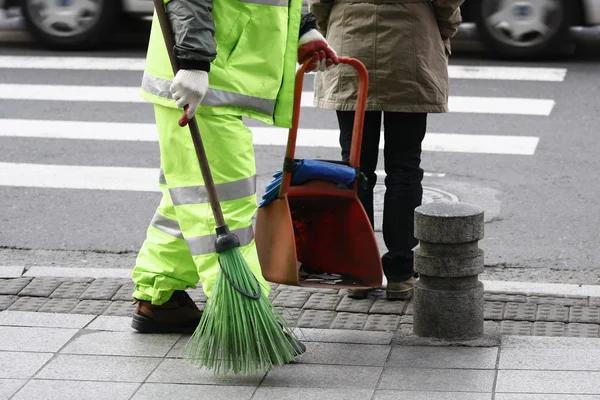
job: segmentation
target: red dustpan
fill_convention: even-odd
[[[278,197],[264,207],[258,209],[256,227],[256,242],[263,275],[269,282],[308,287],[361,289],[381,286],[383,274],[380,255],[374,232],[367,215],[357,196],[359,173],[350,185],[339,185],[329,181],[316,179],[297,186],[291,186],[291,171],[289,167],[294,161],[304,75],[310,60],[299,69],[296,78],[293,125],[289,132],[281,184]],[[355,67],[359,78],[359,89],[349,164],[339,161],[329,161],[358,169],[360,162],[361,147],[368,86],[368,72],[359,60],[342,57],[339,62]]]

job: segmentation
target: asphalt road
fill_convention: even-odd
[[[483,206],[486,217],[485,236],[480,246],[485,250],[488,276],[497,279],[600,283],[600,229],[600,182],[597,177],[600,166],[598,132],[600,122],[598,95],[600,88],[600,57],[592,51],[597,40],[583,43],[581,52],[542,62],[501,62],[480,53],[455,52],[451,58],[451,113],[430,115],[422,166],[425,170],[426,201],[455,199]],[[0,46],[0,265],[45,265],[131,268],[160,197],[154,186],[159,163],[158,147],[152,136],[153,111],[151,106],[135,99],[142,72],[134,64],[143,65],[144,42],[124,42],[102,50],[86,53],[58,53],[41,50],[29,43],[3,41]],[[305,145],[299,149],[299,157],[336,159],[340,155],[335,145],[337,124],[334,112],[302,107],[300,138],[305,134]],[[256,145],[259,197],[274,171],[281,166],[286,131],[269,132],[260,122],[248,121],[260,137]],[[118,125],[125,132],[146,135],[140,140],[108,140],[109,127],[89,123],[135,123],[141,125]],[[61,56],[65,63],[76,62],[72,57],[96,58],[100,66],[94,70],[62,69],[53,57]],[[115,57],[133,58],[128,71],[115,67]],[[120,179],[130,179],[131,187],[122,188],[117,184]],[[312,76],[306,77],[305,90],[312,91]],[[21,57],[34,56],[41,68]],[[312,138],[305,129],[319,129],[319,134]],[[473,79],[475,73],[485,74],[484,79]],[[384,187],[376,188],[381,199]],[[383,157],[381,153],[379,169],[383,170]],[[44,131],[49,137],[38,137]]]

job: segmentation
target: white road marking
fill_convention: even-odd
[[[139,87],[121,86],[93,86],[59,85],[4,84],[0,84],[0,99],[18,100],[96,102],[137,103],[146,103],[141,97]],[[555,104],[555,100],[521,98],[499,97],[449,96],[449,112],[468,113],[481,113],[549,116]],[[313,92],[307,91],[302,94],[301,105],[306,108],[313,108]]]
[[[517,67],[487,66],[472,66],[450,65],[448,68],[450,78],[457,79],[474,79],[497,80],[534,81],[563,82],[567,73],[567,69],[563,68],[529,67]]]
[[[106,167],[39,164],[11,163],[0,162],[0,186],[70,189],[141,191],[158,191],[159,170],[150,168]]]
[[[122,141],[157,141],[157,132],[154,124],[142,123],[89,122],[53,120],[0,119],[0,137],[25,137],[67,139],[99,140]]]
[[[545,116],[550,116],[555,104],[555,100],[545,99],[517,98],[507,97],[489,97],[467,96],[449,96],[448,106],[451,113],[476,113],[499,114]],[[301,104],[302,108],[314,108],[313,102],[314,96],[314,92],[305,91],[302,95]]]
[[[95,70],[118,71],[143,71],[145,66],[145,59],[138,57],[66,57],[48,56],[42,57],[5,55],[0,57],[0,68],[9,69],[46,69],[69,70]],[[564,80],[568,70],[564,68],[536,67],[475,66],[455,65],[450,65],[448,69],[450,79],[475,79],[498,80],[541,81],[560,82]]]
[[[0,99],[21,100],[32,100],[94,102],[107,102],[144,103],[145,101],[140,96],[140,87],[116,86],[88,86],[66,85],[43,85],[21,84],[0,84]]]
[[[31,137],[65,139],[147,141],[157,141],[154,124],[128,123],[86,122],[30,120],[0,119],[0,137]],[[444,133],[428,133],[423,143],[423,151],[495,154],[530,155],[535,153],[540,137],[525,136],[476,135]],[[339,148],[338,138],[339,132],[333,129],[299,129],[297,140],[297,147],[324,147]],[[286,146],[288,130],[282,128],[264,127],[252,127],[255,145],[276,146]],[[382,137],[380,148],[384,147],[384,141]]]
[[[424,176],[429,177],[445,177],[446,175],[446,173],[433,172],[424,172]],[[383,170],[375,170],[376,174],[381,178],[385,178],[387,175],[385,171]]]
[[[93,57],[68,57],[46,56],[42,57],[36,56],[6,56],[0,56],[0,68],[11,69],[46,69],[69,70],[81,70],[132,71],[143,71],[145,64],[145,58]]]

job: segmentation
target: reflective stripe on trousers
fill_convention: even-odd
[[[146,239],[140,251],[133,273],[133,279],[136,284],[135,298],[161,304],[169,299],[173,291],[194,287],[200,279],[205,294],[210,297],[220,268],[215,250],[215,223],[188,128],[180,128],[176,122],[182,113],[178,109],[155,105],[155,109],[161,155],[161,173],[159,177],[160,186],[163,197],[148,230]],[[219,195],[223,195],[221,205],[225,219],[232,232],[238,236],[242,255],[262,286],[266,295],[271,289],[262,276],[254,239],[252,220],[257,208],[256,195],[256,171],[251,133],[239,117],[206,115],[198,119],[198,123]]]
[[[216,234],[189,238],[185,239],[190,251],[192,256],[196,256],[210,254],[215,251],[215,246]],[[179,239],[184,239],[181,229],[177,220],[166,218],[157,210],[151,222],[153,227],[167,234]],[[244,246],[249,245],[254,238],[254,231],[252,225],[248,227],[232,230],[232,233],[236,235],[240,242],[240,246]]]

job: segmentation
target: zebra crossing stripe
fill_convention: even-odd
[[[0,186],[49,188],[72,189],[105,190],[140,191],[158,191],[158,185],[159,169],[103,166],[80,166],[20,163],[8,163],[0,162]]]
[[[48,120],[0,119],[0,137],[23,137],[65,139],[96,140],[119,141],[157,141],[156,128],[154,124],[144,123],[89,122],[79,121]]]
[[[93,102],[143,103],[147,102],[140,97],[140,88],[131,86],[88,86],[66,85],[47,85],[25,84],[0,84],[0,98],[13,100],[60,101]]]
[[[448,70],[450,78],[457,79],[503,80],[562,82],[565,78],[568,70],[564,68],[528,67],[516,67],[510,66],[506,67],[500,66],[469,66],[449,65]]]
[[[56,121],[34,120],[0,119],[0,137],[27,137],[65,139],[96,140],[127,141],[156,141],[157,137],[154,124],[130,123]],[[445,133],[428,133],[423,143],[423,150],[435,152],[450,152],[525,155],[533,155],[536,150],[540,137],[528,136],[480,135]],[[340,131],[333,129],[313,129],[301,128],[298,133],[297,146],[302,147],[322,147],[339,148],[338,136]],[[268,146],[286,146],[288,130],[282,128],[266,127],[251,127],[254,137],[254,144]],[[384,142],[382,138],[379,148],[383,148]]]
[[[0,68],[9,69],[45,69],[68,70],[95,70],[118,71],[143,71],[145,64],[145,58],[99,57],[69,57],[47,56],[43,57],[35,56],[0,56]]]
[[[499,114],[525,115],[540,116],[549,116],[555,105],[555,100],[545,99],[519,98],[505,97],[454,96],[449,96],[448,105],[450,113],[476,113]],[[302,93],[301,105],[304,109],[313,107],[314,92],[307,91]]]
[[[20,100],[53,101],[98,102],[133,103],[146,103],[140,96],[139,87],[56,85],[6,84],[0,84],[0,99]],[[555,104],[554,100],[543,99],[463,96],[449,96],[449,112],[468,113],[507,114],[520,115],[549,116]],[[306,108],[312,108],[314,93],[307,91],[302,94],[301,105]]]
[[[48,57],[4,55],[0,57],[0,68],[9,69],[45,69],[70,70],[140,71],[144,70],[145,58],[105,57],[69,57],[47,56]],[[563,68],[507,66],[483,66],[449,65],[448,70],[450,79],[475,79],[498,80],[533,81],[563,82],[567,73],[567,69]]]
[[[61,165],[17,163],[10,163],[0,162],[0,186],[48,188],[62,189],[99,190],[158,192],[158,183],[159,169],[149,168],[116,167],[104,166],[83,166]],[[444,176],[445,174],[427,173],[428,176]],[[379,175],[384,171],[378,171]]]

